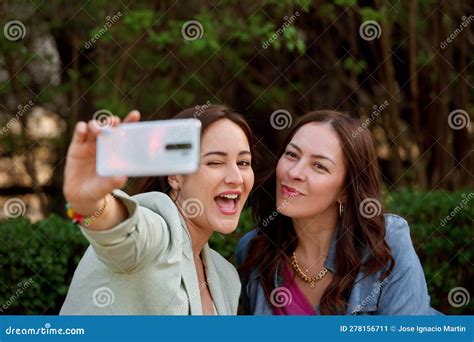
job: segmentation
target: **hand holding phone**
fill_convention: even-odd
[[[102,205],[104,197],[114,189],[124,187],[128,178],[124,175],[113,177],[102,177],[97,174],[96,169],[96,153],[97,147],[96,138],[100,134],[101,130],[99,123],[95,120],[91,120],[87,123],[81,121],[76,124],[72,139],[67,152],[64,174],[63,193],[66,201],[70,202],[75,211],[81,214],[86,215],[93,213]],[[136,122],[140,120],[140,113],[136,110],[129,113],[123,121],[125,123]],[[116,116],[108,117],[107,125],[114,127],[118,126],[121,122],[120,118]]]

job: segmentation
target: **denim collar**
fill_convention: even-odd
[[[339,228],[339,224],[338,224],[335,229],[327,256],[324,264],[327,269],[332,273],[335,274],[336,272],[336,264],[335,266],[336,258],[336,247],[338,239]]]

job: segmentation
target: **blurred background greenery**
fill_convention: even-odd
[[[364,1],[346,0],[321,1],[295,0],[267,1],[152,1],[136,0],[71,2],[55,0],[1,1],[0,64],[0,230],[1,272],[0,313],[17,314],[58,314],[75,268],[88,244],[76,227],[64,219],[62,188],[64,160],[74,124],[80,120],[90,120],[95,112],[104,109],[122,117],[131,109],[140,109],[145,120],[168,118],[185,108],[196,105],[225,103],[244,114],[252,126],[264,166],[275,162],[275,148],[285,133],[284,129],[269,128],[271,114],[284,109],[295,119],[309,110],[329,108],[348,112],[365,122],[374,135],[386,189],[386,210],[402,215],[409,221],[413,240],[425,271],[433,305],[447,314],[473,314],[471,300],[457,308],[448,302],[450,290],[461,287],[472,293],[473,207],[469,202],[474,188],[471,114],[474,107],[472,29],[474,5],[467,1],[452,2],[429,0]],[[233,261],[237,239],[254,226],[247,210],[237,231],[229,236],[214,235],[211,244],[221,253]],[[132,195],[144,180],[134,178],[125,190]],[[369,22],[376,33],[361,30]]]

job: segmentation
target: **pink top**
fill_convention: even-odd
[[[301,291],[294,279],[293,275],[289,268],[286,262],[282,274],[283,278],[283,282],[282,287],[286,288],[290,292],[291,296],[289,296],[289,303],[283,306],[277,305],[279,306],[272,305],[273,315],[317,315],[314,309]]]

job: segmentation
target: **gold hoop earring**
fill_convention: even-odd
[[[339,216],[342,218],[344,211],[344,206],[340,201],[339,203]]]

